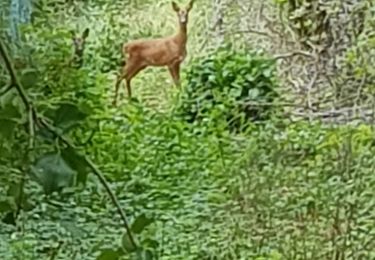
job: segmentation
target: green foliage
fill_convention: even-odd
[[[226,48],[216,50],[184,67],[188,85],[183,87],[178,107],[165,113],[146,101],[144,89],[157,98],[165,87],[162,71],[146,72],[135,80],[135,92],[140,101],[126,101],[118,108],[109,107],[114,81],[113,73],[121,41],[144,35],[167,34],[169,29],[163,27],[165,12],[154,12],[162,5],[170,8],[170,2],[87,1],[70,6],[70,2],[38,1],[33,24],[22,29],[25,55],[16,69],[29,97],[47,124],[77,147],[68,147],[38,122],[34,122],[15,89],[2,93],[9,83],[9,75],[0,71],[0,239],[0,259],[299,259],[373,259],[375,220],[373,189],[375,182],[374,173],[375,132],[373,127],[364,125],[347,125],[332,127],[316,122],[293,122],[285,118],[281,120],[270,117],[272,104],[277,97],[278,82],[275,78],[275,63],[262,53]],[[66,65],[72,52],[69,31],[77,19],[72,10],[87,10],[78,24],[83,28],[91,24],[84,66],[79,70]],[[104,173],[109,185],[129,219],[131,229],[137,244],[136,249],[123,227],[123,223],[100,181],[91,173],[83,154],[95,162]],[[193,54],[199,48],[194,34],[199,30],[192,26],[190,42]],[[202,14],[208,9],[202,1],[200,12],[193,13],[191,21],[207,18]],[[247,121],[248,131],[229,132],[226,128],[243,126],[240,118]],[[370,63],[366,63],[366,73],[371,73]],[[348,50],[348,55],[365,49]],[[186,119],[204,122],[191,124]],[[354,54],[353,63],[361,63]],[[245,102],[254,102],[254,106],[245,106]],[[262,125],[251,122],[263,119]],[[30,123],[34,123],[35,129],[30,129]],[[169,109],[171,101],[165,100]],[[364,41],[365,46],[373,41]]]
[[[118,251],[111,249],[106,249],[101,252],[101,254],[95,259],[100,260],[118,260],[121,255],[122,254]]]
[[[43,187],[46,194],[50,194],[54,191],[58,191],[65,187],[69,187],[73,184],[75,172],[66,164],[62,157],[58,154],[46,154],[37,160],[36,165],[31,167],[31,171],[36,181],[40,183]]]
[[[226,46],[213,51],[195,61],[188,70],[186,76],[188,83],[182,94],[177,109],[188,122],[199,121],[205,118],[226,118],[230,127],[239,129],[245,125],[243,124],[251,120],[264,120],[270,117],[272,103],[277,96],[277,88],[275,76],[275,65],[274,60],[267,58],[264,54],[250,50],[235,50],[230,46]]]
[[[319,3],[315,3],[311,1],[301,0],[275,0],[276,3],[280,5],[283,10],[286,5],[287,7],[287,18],[290,26],[297,34],[303,41],[309,39],[315,41],[320,40],[323,34],[327,32],[327,14],[332,10],[330,5],[326,5]]]
[[[135,220],[131,227],[132,232],[136,234],[140,234],[144,229],[147,226],[153,222],[153,220],[146,217],[145,214],[142,214]]]
[[[60,106],[54,111],[54,115],[51,117],[53,120],[54,125],[64,131],[61,133],[64,133],[68,131],[76,126],[85,119],[88,115],[79,109],[75,104],[69,103],[63,103],[58,105]]]

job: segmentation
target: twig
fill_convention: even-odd
[[[49,125],[46,121],[39,117],[37,112],[35,108],[32,104],[27,95],[21,83],[19,82],[12,64],[5,49],[4,43],[0,40],[0,54],[4,59],[5,65],[10,75],[11,79],[11,86],[16,88],[25,106],[29,112],[30,117],[35,123],[39,124],[49,131],[54,135],[67,146],[75,150],[77,149],[63,136],[56,132],[53,126]],[[137,245],[135,241],[133,236],[125,214],[120,205],[115,195],[110,188],[108,183],[105,178],[103,174],[90,159],[83,155],[81,155],[85,162],[97,177],[106,190],[111,199],[118,211],[124,224],[125,229],[134,248],[137,248]],[[30,135],[33,136],[34,134],[34,130],[33,126],[30,130]],[[34,143],[30,142],[30,146]]]
[[[357,95],[354,102],[355,105],[358,106],[358,104],[360,101],[360,99],[362,91],[367,79],[367,75],[366,73],[362,76],[361,81],[358,87],[357,94]]]
[[[32,107],[29,107],[28,115],[29,119],[29,133],[30,137],[29,142],[29,149],[30,151],[34,149],[35,127],[34,118],[37,119],[37,115],[34,112]]]
[[[316,70],[313,76],[307,86],[307,99],[308,107],[311,108],[312,108],[311,95],[311,90],[315,84],[316,81],[318,77],[319,72],[320,71]],[[310,117],[309,119],[311,122],[312,118],[312,117]],[[311,109],[310,111],[312,111]]]
[[[7,52],[4,45],[0,39],[0,55],[3,57],[6,69],[7,69],[10,75],[11,79],[10,87],[15,87],[17,90],[27,110],[29,110],[29,108],[31,104],[26,93],[22,87],[16,75],[15,70],[11,62]]]
[[[250,102],[245,102],[244,105],[249,106],[261,107],[265,106],[282,107],[288,107],[299,108],[310,109],[306,106],[300,106],[296,104],[287,102],[258,102],[248,101]]]
[[[0,96],[4,95],[5,94],[13,88],[13,86],[11,84],[5,88],[6,89],[0,92]]]
[[[29,127],[28,132],[29,130],[29,143],[28,148],[25,152],[24,159],[24,163],[25,169],[22,171],[21,176],[19,191],[18,196],[17,207],[15,215],[17,218],[21,212],[23,202],[24,198],[24,190],[26,179],[26,172],[27,172],[26,168],[30,161],[30,153],[34,148],[34,139],[35,135],[34,122],[34,116],[31,105],[29,108],[28,114],[29,120]],[[25,223],[24,222],[24,218],[22,218],[22,231],[24,231],[24,227]]]
[[[274,55],[274,57],[273,58],[277,60],[279,59],[283,59],[292,57],[297,56],[304,56],[310,58],[316,59],[316,57],[312,54],[308,52],[300,50],[296,50],[298,51],[295,51],[287,53]]]
[[[273,37],[268,33],[263,31],[261,31],[254,29],[247,29],[245,30],[240,30],[231,32],[227,32],[228,35],[238,34],[242,34],[251,33],[260,35],[265,36],[271,38]]]

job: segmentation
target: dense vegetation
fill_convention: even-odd
[[[205,57],[201,57],[188,69],[186,79],[188,83],[182,92],[177,109],[180,115],[189,122],[200,121],[207,119],[226,118],[228,127],[230,130],[239,129],[247,126],[249,121],[257,121],[269,118],[271,112],[272,104],[277,95],[277,87],[275,77],[275,64],[274,59],[264,57],[259,53],[255,53],[247,49],[239,51],[235,51],[231,46],[224,46],[211,53],[206,54]],[[260,107],[254,107],[253,102],[264,105]]]
[[[234,0],[196,1],[189,18],[188,55],[182,66],[182,88],[174,87],[166,68],[148,68],[133,80],[133,98],[128,100],[124,89],[118,107],[112,106],[115,79],[122,61],[121,44],[132,39],[165,36],[174,32],[177,22],[169,1],[108,1],[6,0],[0,4],[0,259],[371,259],[375,259],[375,175],[375,101],[374,97],[375,83],[375,7],[372,1],[328,0],[324,3],[305,0],[263,1]],[[71,29],[78,37],[89,27],[81,68],[70,64],[73,48]],[[29,20],[26,10],[32,2]],[[19,6],[24,12],[14,12]]]

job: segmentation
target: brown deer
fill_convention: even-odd
[[[71,32],[71,34],[74,50],[73,56],[69,64],[77,68],[81,68],[83,64],[83,56],[85,48],[86,40],[89,34],[89,28],[87,28],[83,31],[82,35],[77,35],[73,30],[69,31]]]
[[[186,56],[187,30],[188,16],[195,0],[190,0],[189,4],[184,8],[180,8],[174,1],[172,4],[173,9],[177,14],[179,25],[179,30],[175,35],[156,39],[140,39],[124,44],[122,50],[124,57],[128,56],[121,73],[116,81],[115,90],[115,95],[113,103],[116,107],[118,93],[120,84],[124,78],[126,82],[126,86],[129,99],[131,96],[131,80],[141,71],[150,66],[158,67],[167,66],[175,85],[180,86],[180,65]]]

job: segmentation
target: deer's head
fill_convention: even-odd
[[[188,5],[184,8],[180,8],[173,0],[172,4],[173,10],[176,12],[179,20],[179,23],[183,25],[186,25],[188,21],[188,16],[190,11],[193,6],[193,4],[195,0],[191,0]]]

